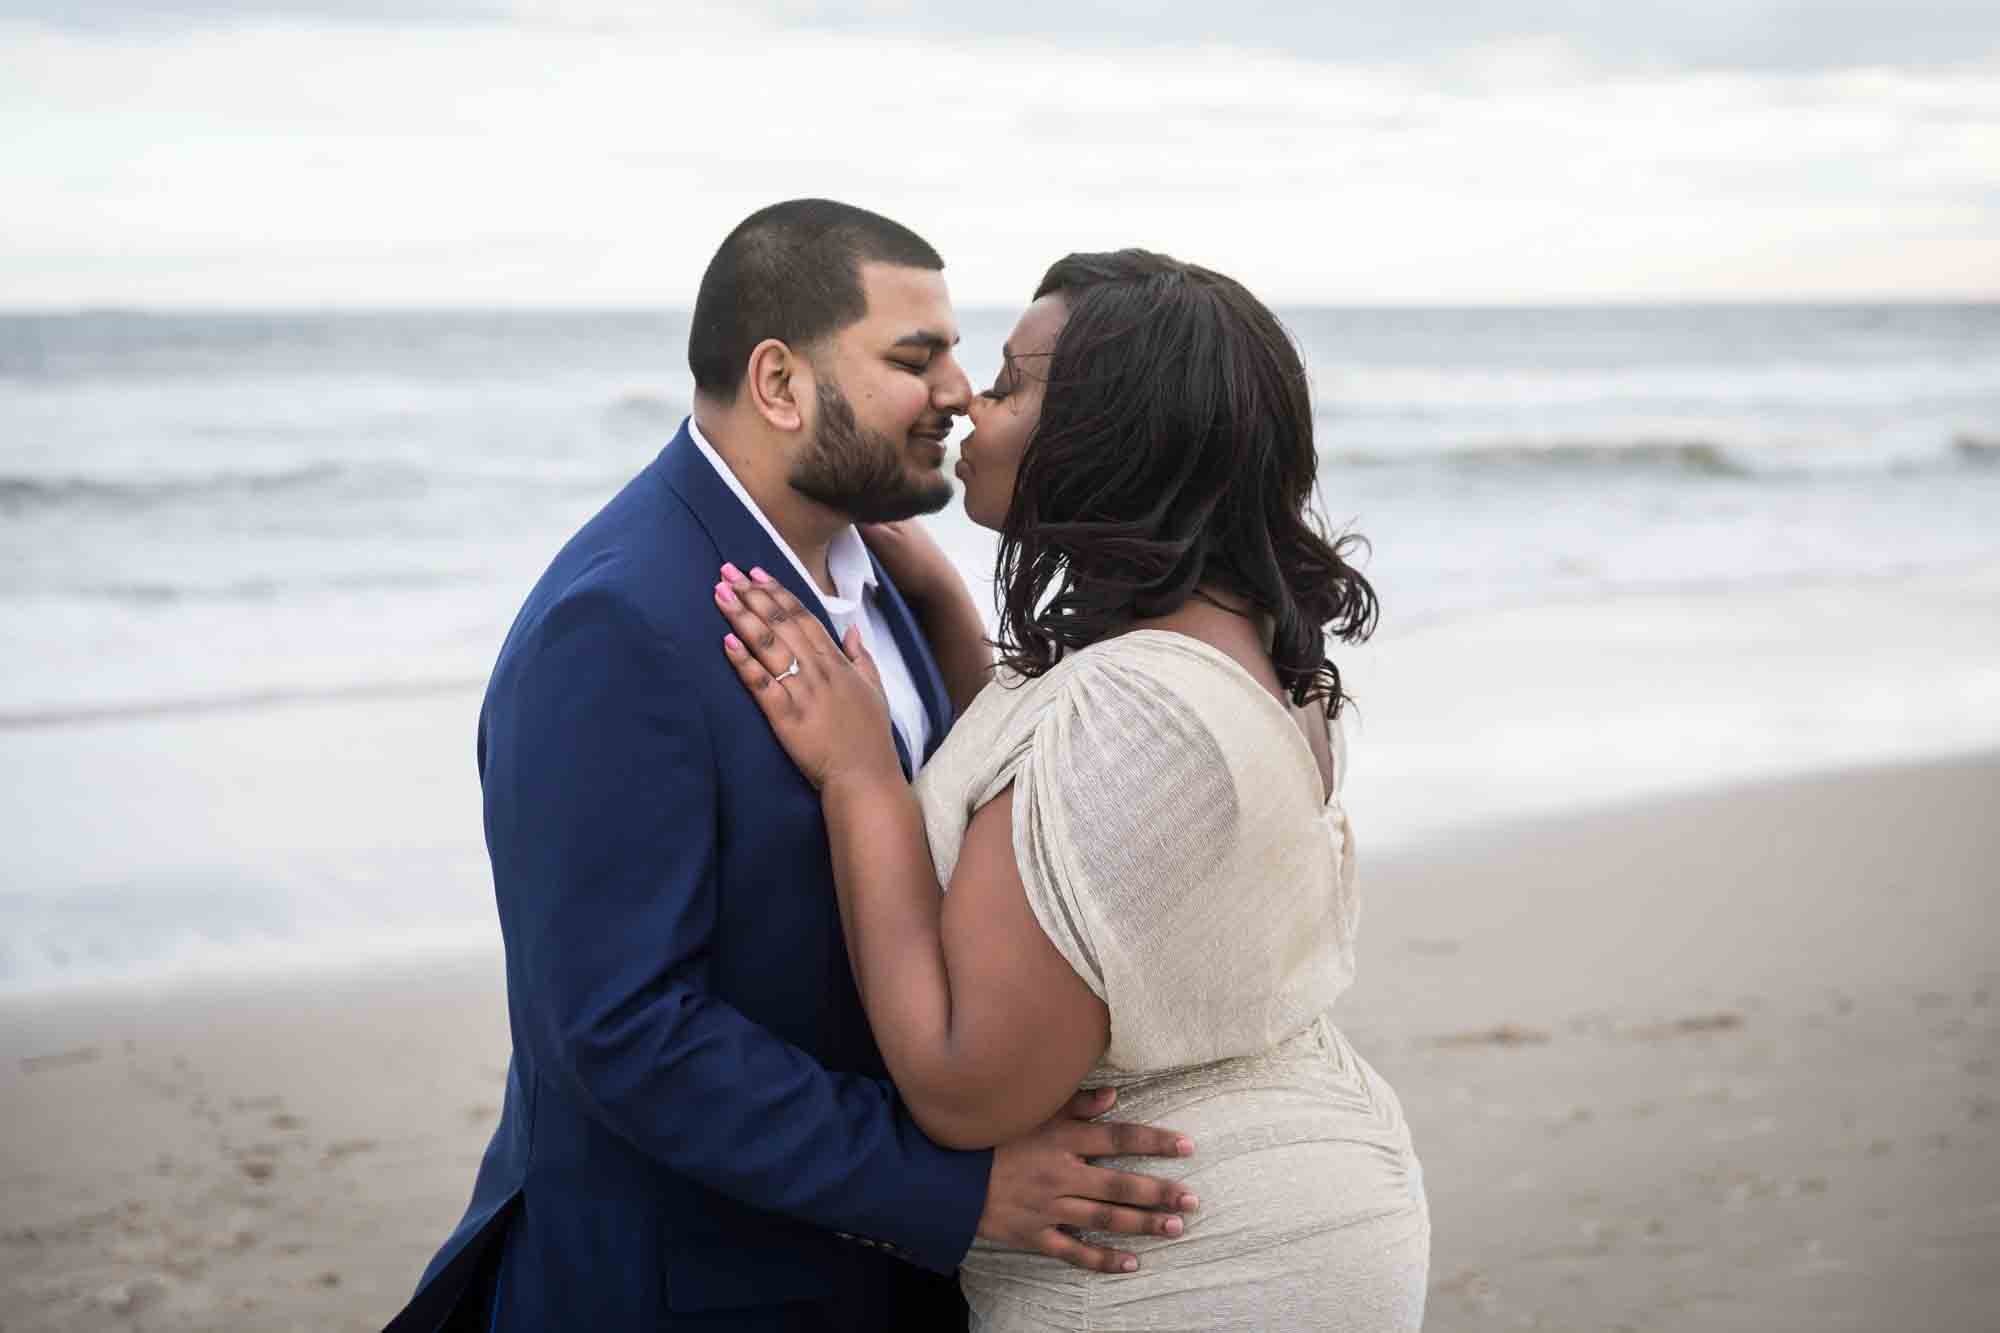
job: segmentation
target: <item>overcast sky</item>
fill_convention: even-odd
[[[1114,4],[1021,0],[1000,4],[751,2],[722,7],[509,0],[66,3],[0,0],[0,306],[684,304],[719,237],[747,211],[777,198],[824,193],[889,212],[938,244],[961,303],[1013,304],[1061,252],[1142,243],[1225,269],[1277,303],[2000,296],[2000,4],[1684,2],[1615,7],[1578,0]]]

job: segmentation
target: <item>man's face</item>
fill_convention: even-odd
[[[814,378],[809,440],[792,465],[789,482],[796,491],[860,522],[889,521],[937,511],[949,503],[954,489],[942,470],[944,438],[971,398],[971,387],[953,352],[959,336],[943,275],[933,270],[869,262],[860,270],[868,313],[811,349],[808,359]]]

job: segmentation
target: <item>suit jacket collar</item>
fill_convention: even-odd
[[[682,499],[723,557],[747,568],[753,562],[768,571],[820,620],[831,636],[839,638],[816,589],[800,578],[794,565],[696,447],[685,422],[651,466],[670,489]],[[869,557],[879,584],[876,593],[878,604],[918,688],[931,727],[925,758],[935,751],[954,718],[939,667],[900,592],[871,552]],[[899,735],[896,743],[907,776],[912,769]]]

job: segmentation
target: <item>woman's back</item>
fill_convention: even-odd
[[[1421,1322],[1429,1226],[1418,1168],[1395,1096],[1323,1017],[1352,980],[1357,909],[1351,835],[1337,792],[1326,796],[1320,761],[1284,705],[1223,649],[1185,634],[1145,628],[1097,642],[1032,681],[1007,680],[981,693],[917,783],[940,883],[950,882],[971,813],[1012,785],[1015,855],[1036,921],[1110,1012],[1110,1043],[1090,1083],[1120,1086],[1119,1117],[1173,1124],[1201,1144],[1200,1156],[1173,1166],[1204,1201],[1183,1238],[1140,1244],[1141,1270],[1126,1277],[1086,1274],[1033,1255],[976,1246],[962,1271],[979,1328],[1414,1328]]]

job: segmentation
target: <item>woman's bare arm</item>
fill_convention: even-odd
[[[754,569],[749,582],[717,584],[717,604],[733,630],[723,649],[786,750],[820,793],[834,866],[838,904],[859,993],[891,1075],[919,1123],[937,1142],[954,1147],[991,1146],[1038,1126],[1065,1102],[1107,1047],[1109,1012],[1050,942],[1033,916],[1013,853],[1011,788],[973,814],[948,895],[937,882],[918,803],[896,759],[878,674],[856,631],[843,647],[782,587]]]
[[[962,714],[994,675],[994,653],[975,603],[963,582],[955,579],[923,602],[911,604],[939,664],[955,713]]]
[[[890,1073],[925,1133],[946,1146],[969,1148],[1001,1143],[1040,1123],[1073,1092],[1104,1052],[1109,1038],[1108,1010],[1057,951],[1031,913],[1012,847],[1012,788],[974,814],[948,893],[940,895],[915,797],[898,773],[832,781],[822,792],[843,925],[862,1000]]]
[[[962,713],[993,676],[994,658],[978,608],[963,578],[917,519],[861,526],[861,533],[912,609],[939,665],[956,713]]]

